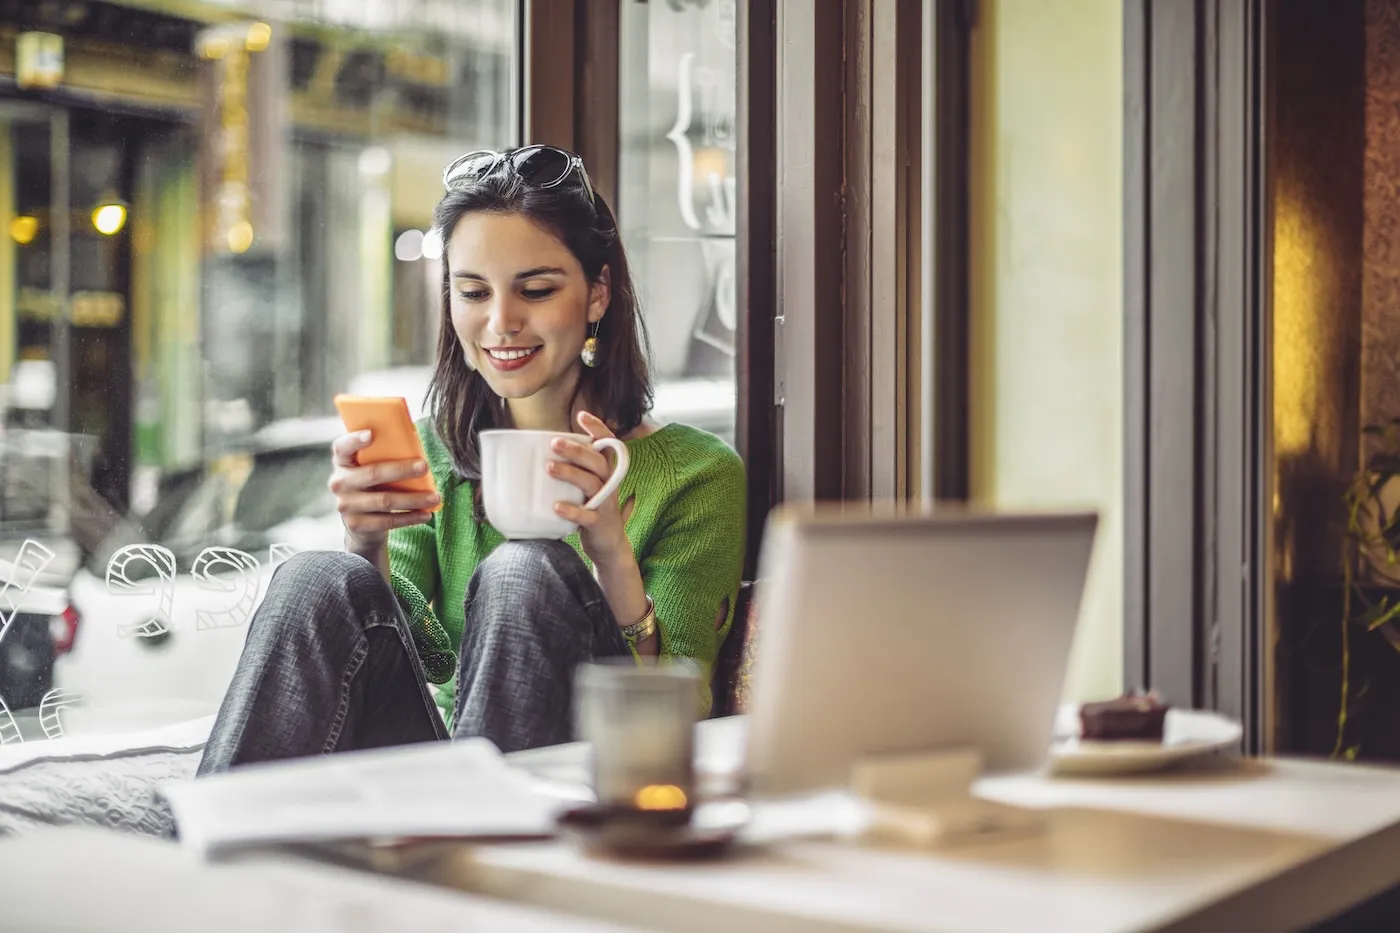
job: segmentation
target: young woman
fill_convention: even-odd
[[[445,242],[440,339],[428,403],[434,415],[418,425],[428,461],[359,466],[356,457],[369,438],[350,434],[333,443],[331,484],[346,528],[346,551],[297,554],[279,568],[251,624],[244,651],[206,747],[200,774],[257,761],[456,737],[487,736],[505,752],[570,740],[573,673],[580,662],[609,655],[692,663],[701,675],[700,715],[709,711],[708,674],[731,620],[743,559],[745,483],[740,459],[716,437],[680,424],[658,426],[647,418],[651,397],[643,324],[613,213],[591,186],[580,158],[553,147],[533,146],[504,153],[472,152],[449,165],[434,222]],[[556,512],[581,530],[563,541],[504,541],[481,514],[479,432],[494,428],[538,429],[623,438],[632,464],[616,495],[593,512],[562,502]],[[607,459],[587,444],[558,438],[553,474],[593,496],[611,473]],[[442,499],[427,494],[377,492],[379,485],[431,470]]]

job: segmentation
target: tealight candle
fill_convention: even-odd
[[[592,772],[594,789],[599,806],[652,813],[688,813],[693,805],[693,755],[699,679],[693,670],[674,665],[637,666],[630,658],[622,661],[599,661],[581,665],[575,681],[577,737],[592,744]]]

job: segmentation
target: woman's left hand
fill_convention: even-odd
[[[603,568],[622,557],[633,559],[631,544],[625,533],[625,520],[620,511],[618,495],[615,491],[593,511],[563,500],[555,504],[555,511],[561,518],[579,525],[582,548],[594,564]],[[551,475],[578,487],[583,493],[585,503],[600,491],[612,472],[612,466],[605,453],[583,442],[565,438],[556,438],[553,443],[553,452],[567,462],[550,462],[547,467]],[[605,422],[589,413],[580,411],[577,421],[583,431],[595,440],[615,436]]]

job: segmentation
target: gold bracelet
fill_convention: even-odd
[[[656,632],[657,625],[656,621],[654,600],[648,594],[647,598],[647,610],[640,619],[622,629],[622,636],[631,644],[635,644],[648,638]]]

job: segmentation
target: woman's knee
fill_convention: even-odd
[[[525,585],[548,588],[551,583],[566,583],[577,573],[588,574],[587,568],[575,549],[561,540],[507,540],[492,551],[479,565],[475,574],[477,586],[505,587]]]
[[[330,587],[360,589],[383,583],[377,569],[367,560],[362,557],[342,551],[302,551],[294,554],[278,566],[274,573],[271,586],[294,587],[300,591]]]
[[[577,551],[563,541],[541,540],[507,541],[496,548],[478,567],[467,593],[464,611],[468,619],[468,630],[475,635],[494,634],[519,627],[533,638],[555,637],[547,634],[557,628],[565,631],[579,628],[578,619],[597,584]]]
[[[374,565],[358,555],[335,551],[308,551],[295,554],[276,568],[260,609],[259,616],[276,615],[280,621],[325,626],[330,618],[350,619],[378,612],[391,612],[395,601],[392,591]]]

